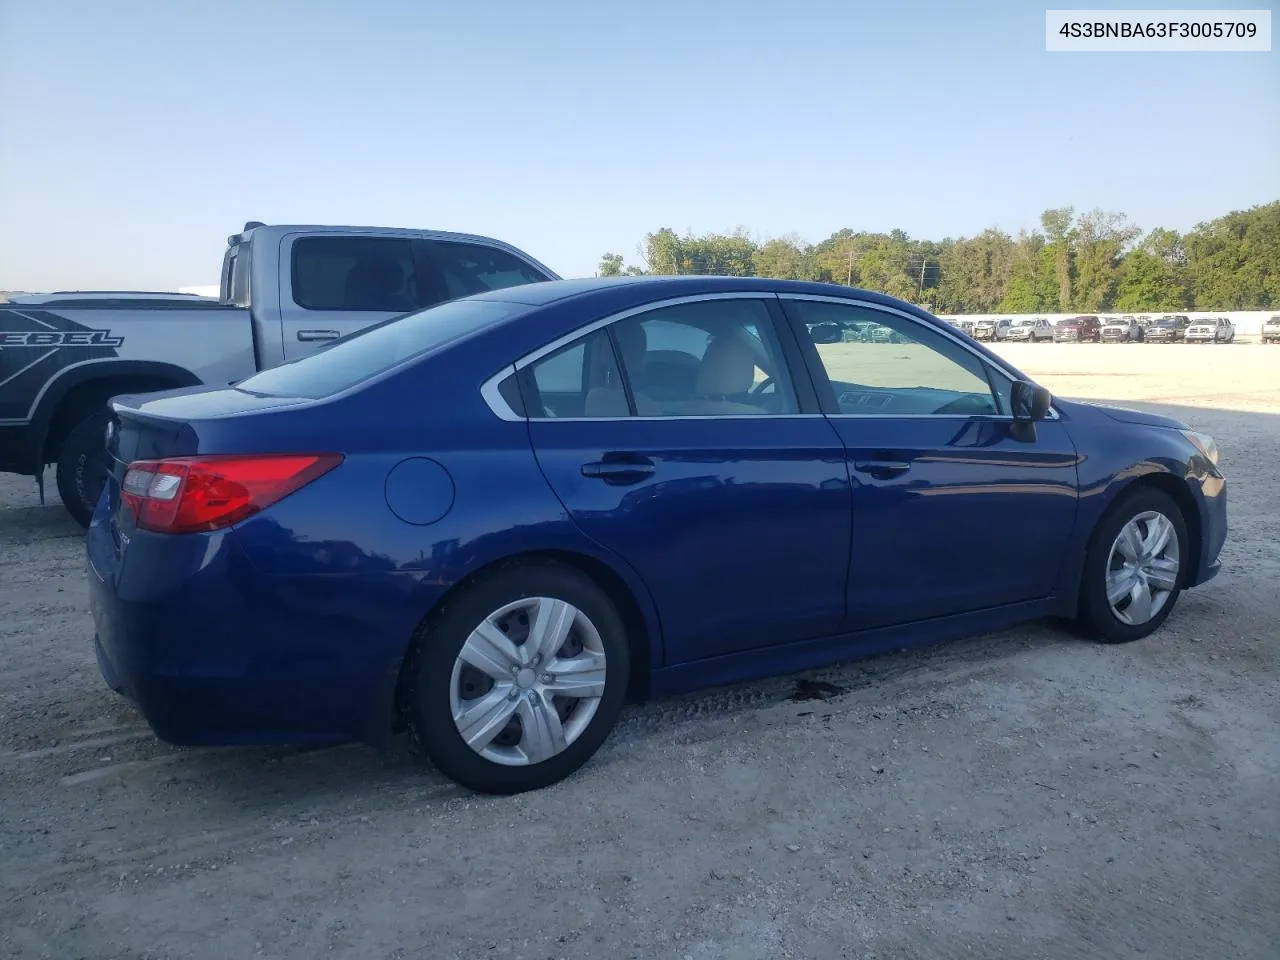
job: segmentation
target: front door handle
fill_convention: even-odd
[[[864,461],[856,461],[853,468],[858,472],[867,474],[878,479],[889,479],[906,473],[910,468],[910,463],[906,461],[884,460],[868,460]]]
[[[646,457],[622,460],[607,459],[583,464],[580,471],[584,477],[601,479],[608,483],[616,485],[624,485],[637,483],[652,475],[655,469],[654,463]]]
[[[296,335],[298,340],[303,342],[332,340],[340,337],[339,331],[331,330],[307,329],[309,330],[298,330]]]

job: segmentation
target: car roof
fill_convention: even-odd
[[[748,277],[682,275],[678,276],[649,276],[594,278],[555,280],[503,288],[473,295],[472,299],[491,300],[539,306],[610,290],[627,290],[641,297],[673,297],[730,292],[758,292],[762,294],[803,294],[865,300],[887,306],[927,313],[920,308],[886,295],[858,288],[815,282]]]

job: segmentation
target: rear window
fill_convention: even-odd
[[[310,398],[331,396],[385,371],[405,361],[528,310],[527,305],[488,300],[457,300],[438,305],[419,312],[387,320],[335,341],[311,355],[259,373],[236,384],[239,389],[261,394]]]

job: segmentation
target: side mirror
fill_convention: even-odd
[[[834,323],[820,323],[810,326],[809,331],[813,344],[829,344],[843,342],[843,330],[840,324]]]
[[[1035,422],[1045,419],[1052,401],[1052,395],[1047,389],[1029,381],[1020,380],[1013,383],[1011,394],[1012,415],[1015,420]]]

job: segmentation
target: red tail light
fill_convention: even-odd
[[[131,462],[122,485],[122,505],[133,512],[138,528],[165,533],[185,533],[207,531],[233,525],[275,503],[336,467],[343,459],[341,454],[285,454],[277,455],[239,455],[179,458]]]

